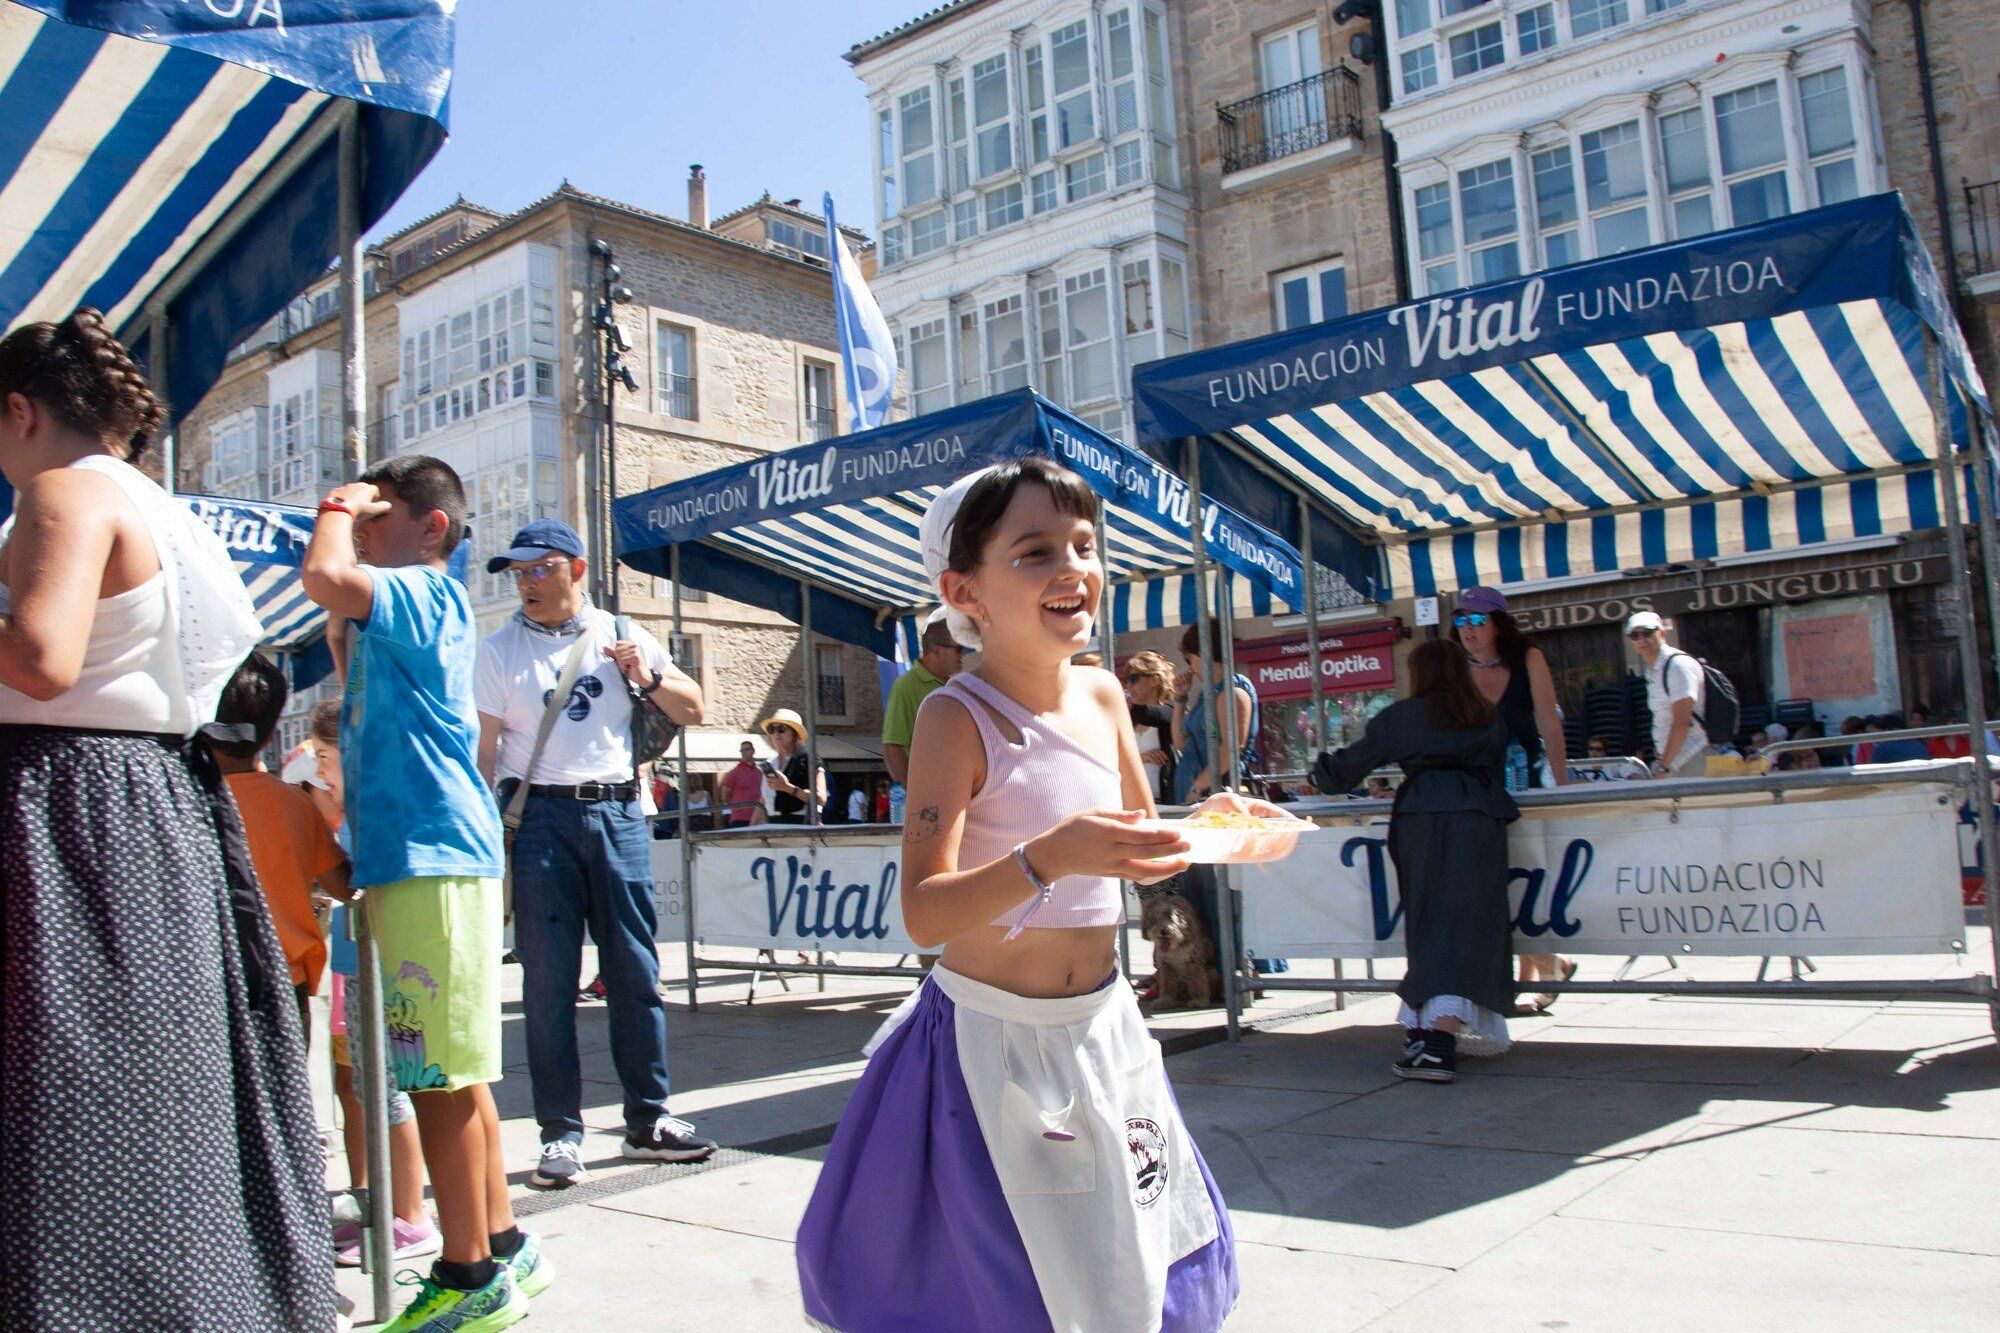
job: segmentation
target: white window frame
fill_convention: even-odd
[[[967,77],[972,144],[974,181],[983,184],[1015,173],[1020,166],[1015,149],[1015,87],[1014,63],[1010,52],[1001,51],[971,62]],[[979,90],[982,79],[990,79],[994,63],[998,61],[998,80],[1002,106],[1000,113],[996,118],[981,120],[979,106]],[[994,143],[1004,146],[1006,161],[989,168],[985,148],[990,136]]]
[[[681,420],[698,421],[701,408],[698,367],[699,361],[698,334],[694,326],[666,318],[656,318],[653,324],[654,383],[653,410],[660,415]],[[688,412],[676,412],[673,398],[678,388],[669,381],[676,378],[685,378]],[[675,345],[677,340],[685,347],[684,367]]]
[[[949,342],[948,311],[927,308],[925,315],[911,317],[906,327],[907,355],[903,362],[908,368],[911,416],[921,416],[950,405],[952,401],[953,362]],[[935,384],[920,381],[919,372],[921,361],[918,344],[922,340],[927,353],[932,340],[936,340],[939,357],[940,376]]]
[[[1404,164],[1402,202],[1410,265],[1420,295],[1444,291],[1425,271],[1451,265],[1449,287],[1473,284],[1456,185],[1459,170],[1515,154],[1516,210],[1535,206],[1533,157],[1566,146],[1579,215],[1577,260],[1601,257],[1593,222],[1644,203],[1649,244],[1672,237],[1672,205],[1709,193],[1714,231],[1744,225],[1734,214],[1724,183],[1783,169],[1792,213],[1820,204],[1814,167],[1853,155],[1858,195],[1883,189],[1879,124],[1858,39],[1849,39],[1792,64],[1792,52],[1767,53],[1737,58],[1696,80],[1653,93],[1620,93],[1592,103],[1558,121],[1517,134],[1480,136],[1439,157]],[[1724,176],[1716,118],[1717,98],[1776,79],[1786,153],[1783,162]],[[1592,210],[1584,179],[1583,136],[1635,121],[1646,189],[1643,199]],[[1837,67],[1843,74],[1854,144],[1811,158],[1805,138],[1801,80]],[[1691,110],[1700,113],[1709,182],[1670,191],[1660,133],[1662,120]],[[1426,261],[1420,251],[1419,195],[1447,183],[1452,215],[1452,251]],[[1568,231],[1570,223],[1544,229],[1537,215],[1521,214],[1524,272],[1549,267],[1546,237]]]
[[[1033,338],[1025,292],[1017,290],[983,300],[979,303],[984,389],[989,395],[1029,386],[1031,380],[1031,363],[1033,359]],[[1000,359],[1004,342],[994,329],[997,323],[1010,318],[1017,321],[1020,332],[1020,359],[1003,363]]]
[[[1044,66],[1050,119],[1051,157],[1057,160],[1096,144],[1105,138],[1105,118],[1100,104],[1099,85],[1102,77],[1100,39],[1088,14],[1052,25],[1042,39],[1045,58]],[[1065,93],[1058,93],[1055,84],[1055,47],[1057,37],[1080,30],[1084,44],[1085,70],[1083,83]],[[1074,100],[1084,98],[1091,118],[1089,131],[1071,140],[1065,136],[1060,103]]]
[[[817,720],[822,723],[846,723],[851,721],[853,704],[844,646],[838,642],[814,639],[812,658],[812,686]],[[824,688],[829,680],[836,681],[840,692],[839,708],[830,707]]]
[[[833,363],[813,357],[802,357],[800,364],[800,437],[802,441],[812,442],[838,435],[841,428],[839,402],[838,369]],[[826,418],[827,435],[816,434],[819,416]]]
[[[1324,296],[1320,280],[1326,273],[1337,272],[1342,274],[1343,304],[1348,302],[1346,261],[1342,256],[1274,272],[1269,278],[1274,333],[1318,323],[1347,314],[1347,308],[1329,315],[1324,309]],[[1296,281],[1305,281],[1308,307],[1306,318],[1298,324],[1287,324],[1284,295],[1285,285]]]
[[[1714,157],[1716,195],[1730,226],[1744,225],[1737,219],[1733,187],[1776,176],[1784,183],[1786,207],[1776,216],[1785,216],[1809,205],[1802,172],[1803,133],[1792,107],[1796,94],[1788,96],[1787,79],[1778,71],[1771,71],[1753,80],[1711,89],[1705,101]],[[1772,161],[1730,172],[1722,161],[1722,100],[1728,98],[1740,97],[1768,86],[1771,92],[1768,104],[1777,114],[1779,157]]]
[[[933,84],[927,83],[898,91],[893,98],[900,207],[898,215],[909,215],[914,209],[928,208],[932,203],[949,197],[948,167],[941,167],[939,162],[943,138],[938,115],[940,96]],[[924,100],[930,127],[931,144],[912,150],[907,143],[907,121],[911,113],[909,104],[919,98]],[[931,158],[931,189],[920,199],[911,193],[910,166],[925,157]]]
[[[1062,309],[1065,374],[1070,386],[1072,409],[1095,406],[1120,398],[1118,316],[1114,300],[1113,263],[1101,257],[1081,267],[1061,274]],[[1079,393],[1077,368],[1080,359],[1101,347],[1108,363],[1106,376],[1107,392],[1086,398]],[[1103,338],[1087,338],[1077,326],[1075,311],[1078,303],[1100,288],[1104,295],[1105,329]]]

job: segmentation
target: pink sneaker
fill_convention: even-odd
[[[397,1262],[440,1252],[442,1247],[441,1233],[428,1217],[416,1224],[408,1223],[396,1217],[391,1224],[394,1241],[392,1260]],[[336,1263],[338,1267],[359,1267],[362,1261],[361,1246],[358,1234],[352,1241],[337,1250]]]

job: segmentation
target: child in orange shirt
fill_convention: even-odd
[[[241,813],[250,855],[281,945],[288,960],[300,1014],[302,1039],[310,1033],[308,999],[317,991],[329,954],[313,903],[312,887],[315,882],[335,897],[349,898],[348,861],[310,797],[262,768],[258,757],[274,733],[289,691],[281,668],[255,651],[239,667],[224,690],[216,713],[219,728],[238,727],[240,735],[226,740],[211,735],[209,744]]]

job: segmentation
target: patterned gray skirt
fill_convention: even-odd
[[[130,734],[0,725],[0,1181],[0,1322],[9,1330],[195,1329],[326,1330],[335,1324],[326,1182],[292,992],[272,925],[255,890],[236,812],[204,746]]]

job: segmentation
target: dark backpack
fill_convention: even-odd
[[[1739,695],[1731,680],[1719,669],[1706,660],[1674,649],[1674,655],[1690,657],[1701,669],[1704,679],[1706,711],[1694,713],[1694,721],[1701,725],[1712,744],[1733,745],[1740,722],[1741,711]]]

